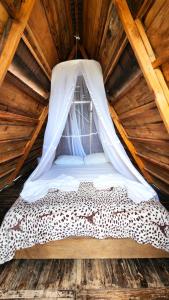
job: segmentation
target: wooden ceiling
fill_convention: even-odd
[[[123,28],[112,0],[36,0],[28,24],[38,41],[51,69],[57,62],[66,60],[76,42],[75,36],[80,36],[80,44],[82,44],[89,58],[99,60],[104,70],[108,69],[108,66],[114,58],[124,39],[125,35]],[[144,1],[134,1],[129,0],[129,4],[132,8],[133,14],[136,15]]]

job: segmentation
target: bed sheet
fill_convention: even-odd
[[[43,186],[43,179],[45,183],[44,186],[44,190],[46,187],[48,188],[48,190],[53,189],[59,189],[63,191],[77,191],[81,182],[92,182],[96,189],[104,189],[112,187],[125,187],[128,193],[128,197],[135,202],[138,203],[152,199],[152,193],[149,187],[145,187],[140,183],[136,181],[127,179],[122,175],[117,172],[111,163],[105,163],[101,164],[91,165],[69,166],[61,166],[53,164],[50,170],[43,175],[39,184]],[[143,196],[143,190],[144,192],[144,199]],[[35,185],[35,191],[37,189]],[[47,182],[49,183],[47,187],[47,186]]]
[[[117,173],[117,172],[110,163],[105,163],[101,164],[91,165],[69,166],[61,166],[53,164],[50,170],[43,175],[41,179],[46,180],[53,179],[61,175],[72,176],[82,182],[83,181],[91,181],[91,182],[95,179],[100,175],[113,174]]]

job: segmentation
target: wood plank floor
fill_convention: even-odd
[[[110,260],[107,259],[103,260],[14,260],[5,264],[0,266],[0,299],[77,299],[82,300],[93,299],[134,300],[148,300],[169,299],[169,259],[136,259],[126,260],[128,259]]]

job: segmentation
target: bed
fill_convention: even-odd
[[[30,204],[24,202],[22,198],[18,198],[6,215],[0,229],[0,264],[14,258],[93,258],[148,257],[169,257],[169,215],[165,208],[155,198],[148,201],[140,201],[136,203],[129,198],[127,188],[123,185],[117,185],[101,188],[94,187],[94,183],[98,176],[116,176],[116,179],[118,174],[109,162],[95,166],[76,166],[66,167],[53,165],[50,171],[43,178],[46,180],[60,176],[72,176],[77,179],[80,183],[77,190],[72,191],[68,191],[52,188],[48,191],[47,195],[35,202]]]

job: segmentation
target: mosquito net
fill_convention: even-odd
[[[52,73],[48,120],[44,138],[42,157],[37,167],[25,183],[21,196],[28,202],[32,202],[42,197],[47,193],[49,189],[54,187],[59,186],[59,182],[69,185],[73,188],[74,184],[77,185],[77,181],[74,178],[60,177],[54,173],[52,178],[47,176],[51,169],[54,161],[57,155],[62,154],[80,155],[82,157],[90,153],[99,152],[103,151],[113,167],[120,176],[121,180],[132,190],[135,192],[135,198],[142,200],[148,200],[157,195],[152,188],[144,179],[131,162],[126,153],[117,135],[110,115],[104,87],[102,72],[100,64],[93,60],[85,60],[74,60],[60,63],[53,69]],[[120,185],[122,181],[118,181]]]
[[[103,149],[99,137],[95,123],[97,120],[96,115],[96,111],[94,105],[92,101],[87,87],[83,75],[77,77],[76,85],[72,102],[66,123],[63,133],[56,152],[56,156],[63,154],[68,155],[77,155],[83,157],[87,155],[92,153],[103,152]]]

